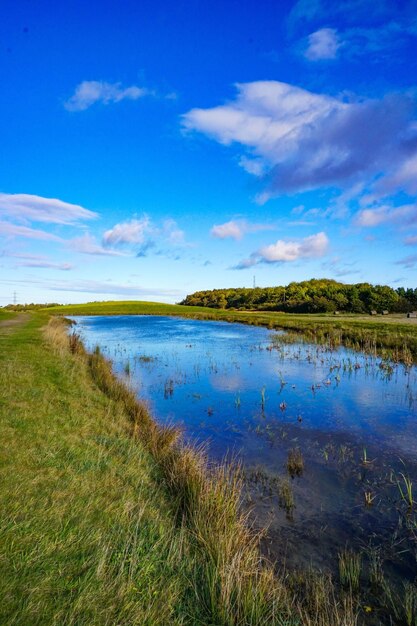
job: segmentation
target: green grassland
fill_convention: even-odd
[[[200,307],[136,301],[109,301],[48,308],[49,313],[64,315],[137,315],[145,314],[182,316],[197,319],[207,319],[264,326],[273,329],[281,329],[300,334],[306,339],[315,342],[328,344],[332,346],[342,345],[377,354],[410,364],[417,361],[417,319],[407,318],[405,314],[396,314],[384,316],[377,316],[346,314],[336,316],[327,314],[290,314],[275,312],[249,311],[237,311]]]

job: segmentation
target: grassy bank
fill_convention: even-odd
[[[205,623],[204,615],[196,603],[189,583],[196,563],[186,556],[189,549],[181,531],[174,522],[170,503],[160,483],[156,464],[140,443],[132,440],[123,407],[98,391],[88,372],[87,365],[43,336],[41,328],[47,321],[45,316],[37,315],[14,325],[1,328],[1,471],[0,624],[161,624]]]
[[[417,319],[409,319],[402,315],[379,316],[347,315],[336,316],[321,314],[287,314],[272,312],[244,311],[235,311],[197,307],[135,301],[125,302],[104,302],[62,306],[49,309],[52,313],[66,315],[122,315],[141,314],[168,315],[242,323],[265,326],[272,329],[281,329],[300,334],[308,340],[332,346],[344,345],[351,348],[376,354],[409,364],[417,361]]]

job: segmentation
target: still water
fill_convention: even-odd
[[[314,566],[335,571],[338,551],[347,546],[366,554],[381,553],[387,573],[396,579],[414,578],[416,570],[417,524],[413,507],[407,501],[407,480],[417,483],[417,369],[383,362],[380,358],[359,354],[342,348],[334,350],[300,342],[288,345],[279,341],[279,333],[264,328],[218,322],[151,316],[74,317],[86,346],[91,349],[98,345],[104,354],[112,360],[116,373],[128,380],[140,398],[147,401],[154,416],[162,423],[181,425],[188,440],[207,443],[209,455],[212,459],[238,458],[244,467],[245,493],[255,525],[269,528],[262,548],[272,558],[278,556],[290,567]],[[301,453],[304,467],[292,473],[287,466],[290,452]]]

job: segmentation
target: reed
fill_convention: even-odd
[[[350,550],[346,549],[339,553],[339,576],[341,585],[353,592],[359,591],[361,570],[361,555]]]
[[[286,463],[287,470],[292,479],[297,476],[301,476],[304,471],[304,459],[302,454],[300,448],[291,448],[288,453],[287,464]]]

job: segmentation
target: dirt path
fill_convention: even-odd
[[[4,329],[8,329],[8,328],[21,325],[24,323],[29,319],[30,315],[29,313],[24,312],[18,314],[12,318],[0,321],[0,331]]]

